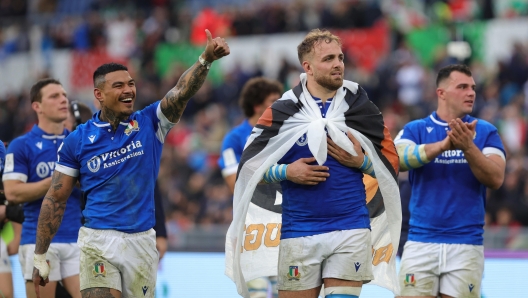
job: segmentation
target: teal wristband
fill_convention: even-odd
[[[270,167],[263,177],[264,182],[269,183],[279,182],[287,179],[287,169],[288,165],[286,164],[282,164],[280,165],[274,165]]]

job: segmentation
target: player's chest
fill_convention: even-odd
[[[29,161],[29,165],[31,169],[30,173],[32,173],[30,180],[40,180],[51,176],[53,173],[57,159],[57,152],[63,140],[61,139],[56,139],[54,140],[36,140],[29,143],[28,153]]]
[[[123,129],[114,131],[105,129],[96,131],[86,135],[88,142],[84,141],[81,152],[79,155],[81,167],[81,172],[88,173],[88,172],[102,174],[111,174],[121,167],[136,168],[147,162],[145,159],[148,154],[156,150],[155,146],[159,143],[153,138],[153,134],[149,134],[145,131],[137,130],[127,131]]]

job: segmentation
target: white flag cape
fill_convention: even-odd
[[[321,115],[320,110],[306,88],[306,74],[301,74],[301,84],[293,89],[288,91],[262,115],[248,140],[239,166],[237,180],[235,186],[233,208],[233,220],[226,235],[226,275],[234,281],[240,296],[250,298],[245,282],[260,277],[277,275],[278,252],[280,240],[281,214],[280,205],[282,201],[280,184],[259,185],[264,173],[284,155],[300,137],[306,134],[310,151],[321,166],[327,159],[326,129],[331,139],[339,146],[351,154],[356,155],[353,145],[343,132],[348,130],[359,142],[366,153],[371,158],[376,174],[376,180],[366,176],[364,180],[366,186],[368,206],[371,220],[373,264],[374,279],[371,283],[387,288],[397,295],[400,291],[396,273],[395,258],[399,241],[401,225],[401,207],[399,191],[396,179],[398,164],[396,152],[388,131],[384,126],[381,114],[357,83],[345,81],[331,103],[325,119]]]

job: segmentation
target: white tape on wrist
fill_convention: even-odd
[[[46,258],[46,254],[45,253],[43,254],[34,254],[34,267],[38,269],[39,270],[39,274],[44,280],[48,277],[50,270],[50,268],[47,262]]]

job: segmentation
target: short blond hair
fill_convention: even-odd
[[[334,41],[337,42],[340,47],[342,46],[341,39],[327,30],[313,29],[306,36],[303,41],[299,44],[297,48],[298,52],[298,58],[302,66],[305,56],[313,51],[316,45],[322,42],[330,43]]]

